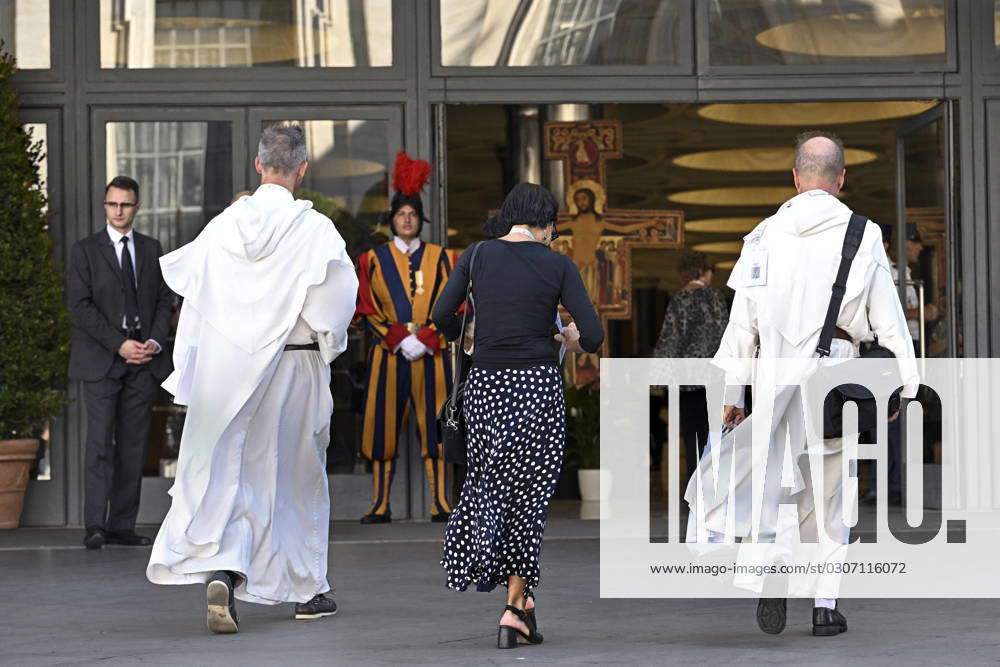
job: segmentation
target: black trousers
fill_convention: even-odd
[[[679,392],[679,427],[680,435],[683,440],[686,463],[687,476],[688,480],[696,469],[699,455],[704,451],[709,431],[709,426],[706,399],[706,392],[703,386],[697,389]]]
[[[106,379],[82,383],[87,411],[87,433],[85,459],[85,494],[84,519],[86,527],[100,527],[113,532],[134,530],[139,505],[143,466],[152,411],[158,383],[146,366],[131,365],[118,357]]]

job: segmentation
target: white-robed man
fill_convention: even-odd
[[[306,142],[300,126],[274,125],[263,131],[255,164],[262,183],[253,195],[240,198],[210,222],[194,241],[160,259],[166,284],[184,298],[174,348],[175,371],[162,385],[188,408],[170,509],[158,533],[147,570],[147,579],[156,584],[207,584],[208,627],[215,633],[231,633],[239,630],[234,598],[262,604],[296,603],[295,618],[316,618],[337,612],[327,579],[329,500],[325,464],[332,404],[329,363],[346,349],[346,332],[356,305],[357,279],[343,240],[330,220],[291,195],[307,169]]]
[[[835,564],[843,561],[849,536],[843,494],[844,438],[819,439],[816,448],[809,433],[821,432],[806,409],[815,399],[804,380],[817,368],[817,351],[852,211],[837,198],[845,179],[843,144],[834,134],[808,131],[798,137],[793,178],[798,193],[745,237],[741,255],[728,284],[736,291],[729,322],[713,362],[726,370],[727,400],[722,421],[735,428],[700,462],[684,496],[692,508],[687,542],[728,542],[741,537],[740,556],[757,565],[775,560]],[[858,356],[858,343],[876,340],[896,356],[906,399],[915,396],[918,381],[912,343],[876,223],[866,220],[858,249],[847,275],[845,291],[836,319],[827,365]],[[788,581],[790,594],[814,597],[813,635],[837,635],[847,630],[846,617],[835,607],[841,578],[834,566],[829,574],[791,575]],[[760,598],[756,618],[762,630],[776,635],[786,627],[786,599]],[[756,572],[736,579],[736,585],[761,593],[764,579]],[[737,387],[754,386],[753,414],[746,418]],[[781,506],[794,506],[799,521],[782,519]],[[815,490],[814,475],[823,480]]]

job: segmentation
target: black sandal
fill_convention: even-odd
[[[505,611],[510,611],[522,621],[529,628],[529,633],[526,634],[517,628],[510,626],[498,625],[498,638],[497,643],[499,649],[507,649],[516,648],[518,643],[541,644],[544,638],[536,631],[533,625],[528,623],[527,618],[527,613],[511,605],[505,605]]]

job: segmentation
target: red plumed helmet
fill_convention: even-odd
[[[406,153],[401,151],[397,153],[392,175],[392,188],[408,196],[418,195],[429,178],[432,167],[430,163],[424,160],[410,158]]]

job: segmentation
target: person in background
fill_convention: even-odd
[[[548,249],[555,235],[558,205],[552,194],[540,186],[521,182],[506,197],[497,216],[486,225],[491,236],[504,235],[474,245],[463,253],[433,312],[434,322],[450,341],[461,335],[461,318],[456,312],[465,300],[467,286],[472,280],[472,306],[476,320],[472,367],[466,385],[463,408],[467,423],[468,468],[461,496],[447,525],[442,560],[449,587],[463,591],[472,583],[480,591],[492,591],[498,584],[507,586],[507,603],[498,625],[498,648],[515,648],[519,642],[540,643],[532,593],[539,583],[539,556],[549,502],[560,473],[566,431],[563,381],[559,366],[559,341],[570,351],[595,352],[603,342],[604,331],[577,268],[570,259]],[[558,334],[554,317],[560,302],[576,320]]]
[[[151,539],[134,531],[140,500],[141,482],[150,422],[158,384],[173,370],[170,355],[163,352],[170,330],[173,295],[162,278],[158,258],[164,253],[158,240],[135,231],[133,225],[140,206],[138,182],[126,176],[117,176],[106,186],[104,196],[105,227],[74,245],[71,249],[66,293],[74,326],[69,372],[70,379],[83,380],[83,393],[87,411],[87,428],[85,456],[84,545],[89,549],[100,549],[105,543],[132,546],[148,546]]]
[[[359,521],[365,525],[391,522],[390,494],[399,447],[408,415],[415,420],[431,496],[431,521],[445,522],[451,510],[447,497],[446,469],[435,420],[451,389],[452,373],[445,341],[431,320],[431,312],[452,270],[453,256],[443,246],[424,242],[419,237],[425,218],[420,192],[430,173],[431,164],[399,152],[393,172],[393,186],[396,191],[386,216],[394,238],[359,257],[359,294],[356,316],[362,319],[373,339],[369,354],[367,387],[364,402],[363,454],[372,461],[373,499],[370,509]]]
[[[714,269],[703,253],[684,250],[680,258],[679,271],[685,284],[670,300],[664,319],[660,335],[654,350],[654,356],[673,359],[690,358],[711,358],[717,351],[728,321],[727,303],[721,290],[711,285]],[[709,426],[705,387],[698,385],[694,386],[684,385],[680,387],[679,405],[680,413],[680,434],[683,438],[687,477],[692,475],[708,438]]]

